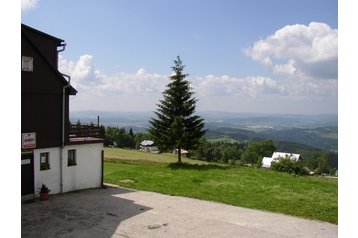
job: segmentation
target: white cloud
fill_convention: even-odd
[[[290,61],[286,64],[277,64],[273,66],[273,72],[276,74],[282,74],[293,75],[296,71],[298,69],[296,69],[294,60],[288,60]]]
[[[162,93],[169,82],[169,75],[164,75],[147,72],[144,68],[140,68],[134,73],[120,72],[109,75],[95,68],[93,55],[84,54],[75,62],[67,60],[60,56],[59,59],[59,71],[71,76],[71,83],[78,91],[78,95],[71,99],[71,108],[77,110],[95,109],[106,110],[154,110],[157,104],[162,97]],[[225,75],[220,76],[210,75],[199,77],[190,77],[188,78],[201,108],[207,110],[229,110],[231,102],[238,102],[241,106],[245,105],[249,109],[248,105],[256,105],[254,110],[259,110],[260,104],[263,110],[269,108],[267,104],[279,103],[279,100],[285,101],[287,105],[294,100],[304,100],[307,105],[307,100],[311,99],[325,101],[322,99],[327,99],[331,100],[337,97],[338,82],[334,79],[321,80],[305,77],[298,80],[286,79],[276,80],[269,77],[259,76],[251,76],[242,78]],[[276,65],[276,70],[286,71],[295,70],[291,68],[290,62],[285,65]]]
[[[93,56],[89,55],[90,54],[86,54],[81,56],[77,62],[68,61],[65,59],[60,55],[59,58],[59,70],[63,73],[67,74],[71,76],[71,84],[75,87],[79,84],[87,85],[91,82],[97,78],[99,73],[94,70],[92,63]]]
[[[21,0],[21,11],[26,11],[31,10],[37,7],[38,1],[40,0]]]
[[[202,97],[221,96],[249,97],[253,98],[270,95],[285,95],[286,93],[284,88],[276,81],[270,78],[259,76],[249,77],[243,78],[231,77],[226,75],[222,76],[217,76],[210,75],[203,77],[198,77],[193,79],[194,89],[198,95]]]
[[[108,75],[95,68],[93,64],[93,55],[85,54],[80,57],[77,62],[69,61],[60,56],[59,59],[59,71],[63,73],[71,76],[71,84],[80,92],[84,94],[90,94],[94,96],[102,95],[114,95],[139,96],[155,93],[160,94],[168,82],[168,76],[164,75],[154,74],[146,72],[145,69],[141,68],[135,73],[130,73],[120,72],[112,75]]]
[[[307,26],[298,24],[285,26],[263,40],[257,42],[251,47],[244,50],[245,54],[249,56],[254,60],[259,62],[267,67],[271,68],[274,73],[292,76],[308,77],[326,79],[337,79],[338,71],[338,30],[330,28],[327,24],[323,23],[312,22]]]

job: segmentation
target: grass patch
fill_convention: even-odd
[[[136,162],[145,163],[176,163],[177,161],[177,155],[173,153],[164,153],[160,154],[142,151],[124,149],[116,148],[105,148],[105,161],[115,162],[120,161],[126,161],[129,163],[133,162],[138,163]],[[182,161],[183,163],[192,164],[210,164],[204,161],[197,161],[189,159],[185,157],[182,157]]]
[[[105,152],[106,161],[105,166],[105,182],[116,184],[126,187],[140,190],[151,191],[172,195],[189,197],[220,202],[237,206],[282,213],[317,220],[326,221],[337,224],[338,220],[338,185],[336,180],[313,177],[299,177],[273,171],[253,168],[228,166],[206,163],[186,159],[184,164],[176,164],[176,155],[168,154],[155,154],[111,148],[109,154],[106,147]],[[131,183],[119,182],[127,180],[135,181]]]

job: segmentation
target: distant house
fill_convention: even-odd
[[[154,152],[158,151],[158,147],[156,146],[154,141],[148,140],[143,140],[140,144],[140,150],[152,152]]]
[[[188,158],[190,157],[190,155],[189,151],[185,150],[186,149],[181,149],[181,155]],[[176,154],[178,154],[178,149],[174,149],[173,153]]]
[[[296,162],[302,159],[302,157],[300,154],[296,154],[283,152],[274,152],[271,157],[263,157],[262,162],[262,167],[265,168],[270,168],[272,163],[272,162],[276,162],[282,159],[287,159],[287,158],[291,160]]]
[[[69,112],[70,96],[75,96],[77,92],[70,83],[70,77],[58,71],[58,53],[64,50],[66,45],[65,41],[25,25],[21,23],[21,190],[22,200],[30,199],[39,196],[38,189],[43,183],[51,189],[51,194],[101,186],[103,177],[102,170],[103,146],[103,140],[99,138],[99,126],[70,123],[69,118]]]

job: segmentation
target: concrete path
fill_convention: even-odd
[[[22,237],[97,237],[135,238],[146,237],[222,237],[263,237],[267,238],[274,237],[323,237],[327,238],[338,237],[338,226],[330,223],[307,220],[294,217],[216,203],[181,197],[163,195],[151,192],[135,191],[123,188],[111,187],[105,189],[92,189],[57,195],[50,196],[49,201],[42,202],[22,203]]]

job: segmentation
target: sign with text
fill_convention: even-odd
[[[21,165],[24,165],[31,164],[31,160],[29,159],[23,159],[25,160],[21,160]]]
[[[22,133],[22,149],[29,149],[36,148],[36,133],[34,132],[30,132],[32,133]]]
[[[33,72],[33,57],[26,56],[22,56],[22,61],[21,68],[22,66],[22,71]]]

